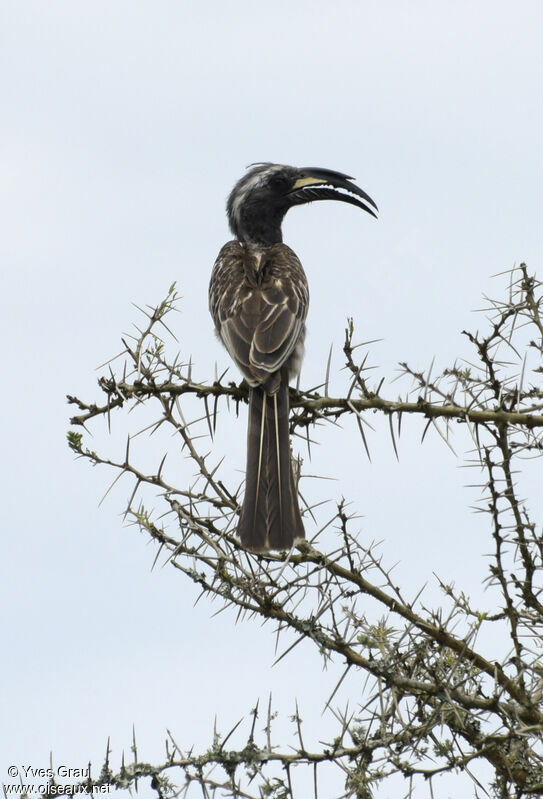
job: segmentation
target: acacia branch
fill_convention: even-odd
[[[402,396],[393,397],[384,377],[372,377],[369,344],[353,345],[353,324],[349,321],[343,346],[347,382],[339,391],[331,390],[331,359],[326,367],[323,387],[291,392],[291,432],[312,430],[318,422],[334,423],[342,417],[354,417],[369,452],[365,429],[369,411],[387,415],[395,453],[404,418],[424,417],[448,444],[454,419],[458,435],[467,430],[474,455],[469,465],[481,472],[479,510],[488,514],[494,553],[488,559],[490,592],[487,608],[475,609],[463,592],[436,579],[444,598],[435,608],[426,608],[419,597],[406,601],[374,545],[361,545],[342,501],[333,515],[325,517],[327,505],[304,509],[313,538],[289,553],[251,554],[242,550],[235,534],[241,486],[220,475],[221,458],[214,464],[200,442],[213,442],[220,404],[246,402],[247,386],[195,379],[190,358],[169,357],[159,332],[176,299],[173,287],[164,303],[146,312],[147,320],[123,351],[124,367],[99,378],[102,403],[88,403],[73,396],[67,399],[81,411],[70,422],[80,427],[132,408],[156,413],[143,430],[171,430],[178,463],[179,449],[186,454],[195,476],[188,487],[169,476],[164,454],[156,471],[136,465],[129,440],[123,457],[109,457],[85,447],[82,432],[69,431],[69,444],[77,454],[96,465],[105,466],[135,483],[124,514],[158,544],[157,554],[200,587],[202,594],[243,618],[273,623],[281,649],[278,660],[288,655],[300,640],[311,640],[328,665],[340,661],[344,670],[325,706],[340,723],[335,743],[306,751],[299,712],[295,713],[297,744],[291,750],[271,745],[271,717],[266,726],[266,745],[256,746],[254,735],[255,714],[248,743],[227,752],[224,745],[194,758],[175,747],[161,767],[135,763],[133,773],[103,774],[120,788],[134,784],[138,776],[148,776],[159,796],[168,795],[166,773],[175,767],[185,773],[186,785],[196,784],[209,794],[252,797],[250,781],[259,779],[259,792],[275,798],[294,796],[289,769],[304,766],[317,769],[326,762],[335,763],[344,775],[346,796],[369,799],[371,790],[393,773],[430,780],[436,775],[461,769],[467,774],[483,760],[496,776],[491,788],[496,799],[515,799],[543,794],[543,673],[538,656],[543,626],[543,590],[537,583],[543,567],[543,541],[518,492],[519,457],[543,454],[543,391],[541,385],[543,348],[542,297],[537,295],[540,285],[523,266],[512,272],[508,299],[488,301],[485,333],[467,333],[474,355],[436,372],[433,361],[426,372],[401,363],[401,376],[412,384]],[[333,708],[332,701],[341,687],[361,697],[355,713]],[[486,653],[481,632],[489,629],[502,638],[498,659]],[[163,523],[157,524],[147,507],[148,489],[159,492]],[[223,782],[207,770],[221,766],[228,777]],[[281,776],[266,774],[266,766],[281,766]]]

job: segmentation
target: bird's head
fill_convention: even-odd
[[[230,228],[238,240],[254,246],[269,246],[282,241],[281,226],[285,214],[293,206],[320,200],[338,200],[355,205],[375,216],[378,209],[373,200],[361,189],[352,182],[353,178],[342,173],[320,168],[297,168],[290,166],[267,163],[259,163],[247,172],[235,185],[227,201],[227,210]]]

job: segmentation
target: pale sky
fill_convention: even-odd
[[[203,380],[230,364],[214,335],[207,307],[207,285],[215,256],[229,235],[224,209],[227,194],[250,162],[263,161],[325,167],[351,173],[381,208],[378,222],[345,203],[319,203],[290,211],[283,228],[285,241],[299,254],[309,278],[311,301],[302,384],[322,382],[330,343],[334,343],[334,386],[342,390],[341,349],[346,316],[354,317],[359,340],[384,339],[371,348],[371,362],[390,379],[403,359],[422,370],[436,357],[436,370],[472,353],[460,330],[482,328],[481,295],[504,296],[506,279],[490,277],[522,261],[543,276],[541,216],[543,117],[543,5],[539,2],[389,2],[301,0],[271,3],[243,2],[3,0],[0,4],[1,191],[0,196],[4,362],[3,419],[3,557],[0,566],[3,709],[0,719],[0,783],[11,764],[47,767],[50,755],[70,767],[99,766],[110,735],[114,768],[129,749],[134,723],[143,760],[160,761],[167,727],[182,747],[203,751],[211,744],[214,716],[224,732],[272,691],[280,714],[277,741],[285,746],[296,696],[315,742],[335,733],[314,692],[327,697],[342,667],[323,672],[318,654],[305,643],[275,667],[272,628],[249,621],[235,625],[233,612],[211,618],[217,607],[203,600],[193,607],[197,591],[170,568],[151,569],[155,548],[121,518],[130,487],[122,483],[97,507],[113,475],[74,459],[64,441],[71,413],[65,394],[98,401],[96,367],[121,350],[120,337],[139,316],[132,304],[158,303],[174,280],[182,296],[174,332]],[[360,515],[361,540],[382,540],[382,555],[413,595],[436,572],[483,601],[489,544],[484,521],[470,511],[478,496],[462,466],[469,443],[460,434],[456,459],[434,435],[420,444],[424,421],[406,420],[397,464],[386,427],[375,417],[371,465],[361,451],[354,424],[342,432],[323,431],[308,471],[336,478],[323,484],[327,498],[349,498]],[[244,462],[245,417],[222,418],[227,473],[237,482]],[[116,446],[101,423],[93,428],[95,450]],[[456,789],[444,781],[433,793],[443,799]],[[391,398],[410,387],[407,381],[389,387]],[[144,783],[140,796],[153,795]]]

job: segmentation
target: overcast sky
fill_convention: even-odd
[[[230,362],[214,336],[207,308],[207,286],[214,257],[229,235],[224,210],[226,196],[247,165],[260,160],[337,169],[351,174],[380,206],[379,222],[345,204],[320,203],[293,210],[284,223],[284,238],[305,264],[312,296],[302,384],[310,386],[322,381],[330,343],[334,343],[334,385],[341,391],[341,347],[346,316],[354,316],[358,340],[384,339],[370,350],[377,373],[393,377],[399,360],[422,370],[436,357],[436,370],[472,353],[460,330],[481,328],[481,295],[502,296],[506,280],[490,277],[524,260],[542,277],[543,7],[540,2],[367,2],[363,0],[244,2],[2,0],[0,29],[1,291],[3,330],[3,555],[0,567],[3,709],[0,715],[0,782],[8,782],[8,765],[47,766],[51,749],[57,763],[83,768],[90,757],[98,766],[109,735],[116,768],[136,726],[142,759],[159,761],[167,727],[182,747],[208,748],[215,714],[225,731],[271,690],[285,720],[297,698],[316,742],[334,728],[313,698],[316,682],[333,687],[337,671],[323,673],[316,651],[304,645],[273,669],[274,641],[269,629],[250,622],[235,626],[233,613],[210,618],[216,608],[202,601],[193,609],[196,590],[170,568],[151,570],[155,549],[120,517],[129,488],[121,485],[97,508],[112,475],[75,460],[64,442],[70,413],[65,394],[98,400],[95,367],[121,350],[120,337],[139,316],[131,303],[158,303],[175,280],[183,297],[174,324],[183,354],[192,356],[200,378],[209,379]],[[386,428],[377,422],[369,465],[350,426],[336,437],[326,432],[309,470],[337,478],[326,486],[327,498],[349,497],[360,514],[363,540],[382,539],[383,556],[415,594],[435,571],[481,597],[488,543],[484,523],[469,510],[477,498],[461,466],[466,442],[461,438],[456,459],[436,437],[420,445],[423,420],[405,420],[400,463],[396,463]],[[223,418],[229,443],[226,463],[237,481],[244,462],[245,419]],[[109,446],[104,425],[95,425],[94,449]],[[434,796],[450,796],[448,784],[436,784]]]

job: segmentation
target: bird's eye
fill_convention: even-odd
[[[285,191],[289,189],[290,183],[289,179],[285,176],[281,174],[271,175],[269,182],[270,187],[276,191]]]

